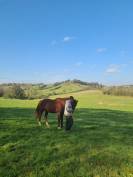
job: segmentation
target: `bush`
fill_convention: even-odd
[[[23,89],[18,85],[14,84],[16,85],[13,85],[12,87],[5,90],[4,97],[9,98],[23,99],[25,98],[25,93]]]
[[[32,89],[32,88],[28,90],[27,90],[26,94],[26,98],[31,99],[39,98],[38,97],[38,93],[36,89]]]
[[[25,96],[26,94],[26,98],[31,100],[34,99],[39,99],[48,98],[50,95],[47,93],[43,94],[42,92],[39,92],[39,90],[35,89],[30,88],[32,89],[27,90]]]
[[[12,92],[11,88],[6,89],[8,88],[6,88],[4,92],[4,95],[2,95],[6,98],[11,98],[11,90]]]
[[[4,94],[4,89],[2,88],[0,88],[0,96],[1,98]]]
[[[103,94],[111,95],[122,96],[133,96],[133,87],[128,87],[124,86],[126,87],[122,86],[116,86],[118,87],[114,86],[116,87],[107,87],[103,89]]]

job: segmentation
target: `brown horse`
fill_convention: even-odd
[[[36,109],[35,114],[36,112],[36,117],[38,121],[38,124],[41,125],[41,118],[44,111],[45,115],[45,122],[47,127],[49,127],[48,120],[48,113],[57,113],[58,121],[58,128],[62,128],[63,126],[63,119],[65,104],[66,100],[71,99],[73,111],[74,111],[78,101],[71,96],[68,98],[57,98],[53,100],[51,99],[44,99],[39,102]]]

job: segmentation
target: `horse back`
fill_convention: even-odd
[[[43,110],[51,113],[56,113],[64,111],[65,103],[64,99],[63,99],[58,98],[54,100],[50,99],[44,99],[39,102],[42,104],[40,104]]]

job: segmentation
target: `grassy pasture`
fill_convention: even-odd
[[[57,130],[57,121],[54,114],[49,114],[49,121],[52,128],[48,129],[43,125],[42,127],[37,127],[34,117],[34,110],[39,100],[30,100],[0,99],[0,177],[79,177],[133,177],[133,98],[129,97],[120,97],[104,95],[98,91],[86,91],[72,94],[74,96],[79,100],[78,106],[74,114],[75,121],[73,129],[67,133],[63,130]],[[66,94],[61,96],[67,96]]]

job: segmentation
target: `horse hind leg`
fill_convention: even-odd
[[[61,129],[61,118],[60,113],[57,114],[58,122],[58,127],[56,128]]]
[[[38,112],[37,114],[36,112],[36,118],[39,126],[41,126],[41,120],[42,112]]]
[[[41,125],[41,114],[39,114],[37,118],[38,124],[40,127]]]
[[[49,112],[45,111],[45,121],[46,127],[50,128],[50,126],[48,122],[48,113]]]

